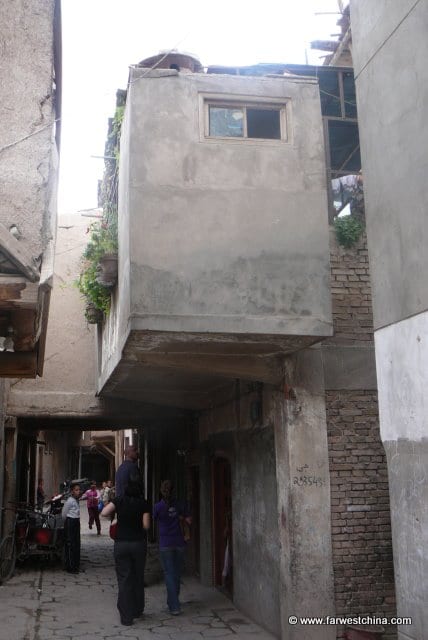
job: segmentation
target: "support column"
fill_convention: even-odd
[[[290,624],[290,616],[305,617],[334,615],[334,599],[331,538],[330,491],[325,398],[320,349],[309,349],[292,362],[288,362],[289,372],[284,390],[276,391],[275,414],[274,422],[280,547],[280,585],[281,639],[286,640],[335,640],[336,626],[327,626]]]
[[[16,459],[17,449],[17,423],[16,418],[9,418],[5,419],[5,457],[4,490],[3,497],[4,505],[7,506],[9,501],[16,501],[16,495],[17,463]],[[6,511],[3,524],[6,531],[10,530],[13,520],[13,515],[10,511]]]
[[[2,509],[4,505],[4,485],[5,463],[5,429],[6,399],[6,382],[0,379],[0,539],[2,534],[3,517],[3,513]]]

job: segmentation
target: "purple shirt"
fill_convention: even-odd
[[[180,505],[173,499],[168,505],[163,499],[154,506],[153,518],[159,522],[159,548],[176,547],[185,547],[186,545],[182,533],[180,525],[180,520],[179,516],[189,516]]]

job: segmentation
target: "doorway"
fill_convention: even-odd
[[[212,488],[213,494],[212,499],[213,515],[212,513],[213,531],[213,579],[215,587],[220,587],[232,597],[233,593],[233,560],[232,556],[233,542],[232,519],[232,497],[231,474],[231,466],[228,460],[222,457],[216,457],[213,462],[212,469]]]
[[[199,466],[194,466],[189,468],[190,476],[190,512],[192,516],[192,537],[190,547],[193,573],[199,576],[200,574],[200,487],[199,485],[200,481]]]

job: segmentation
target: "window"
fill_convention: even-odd
[[[206,137],[217,138],[251,139],[268,140],[286,140],[286,106],[282,104],[261,103],[247,104],[220,103],[216,101],[206,101],[205,117],[206,127]]]

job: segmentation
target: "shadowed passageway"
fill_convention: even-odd
[[[86,509],[83,504],[81,511],[82,539],[82,572],[77,575],[66,574],[59,565],[51,567],[33,564],[28,564],[18,568],[13,578],[0,588],[0,638],[10,640],[99,640],[121,638],[140,640],[159,639],[198,640],[209,638],[239,640],[273,640],[273,636],[254,624],[233,606],[232,602],[214,589],[202,587],[196,579],[185,576],[182,591],[183,614],[173,618],[167,611],[163,583],[155,548],[150,549],[147,568],[146,613],[144,619],[137,619],[132,627],[121,626],[116,606],[117,587],[113,561],[113,543],[108,536],[108,523],[103,519],[101,536],[88,529]]]

